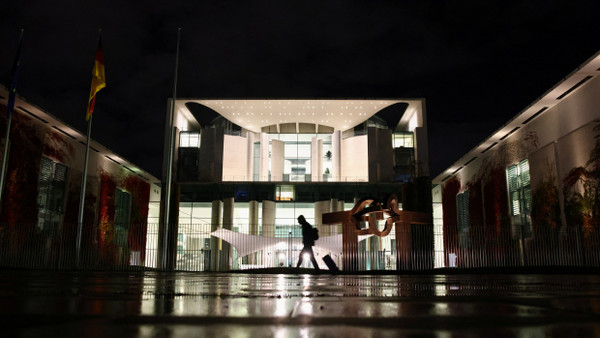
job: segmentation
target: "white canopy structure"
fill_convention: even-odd
[[[261,250],[270,250],[278,246],[288,246],[286,245],[298,246],[302,246],[302,238],[269,237],[252,235],[245,234],[236,232],[222,228],[219,228],[210,234],[229,243],[236,248],[239,258]],[[315,243],[314,250],[324,253],[338,254],[342,254],[342,234],[320,237]],[[361,241],[373,235],[362,235],[357,239]]]

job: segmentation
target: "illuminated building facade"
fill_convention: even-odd
[[[54,269],[72,268],[76,265],[75,251],[86,136],[30,102],[17,95],[11,127],[8,162],[0,215],[0,265],[5,266]],[[80,263],[81,268],[116,268],[153,266],[156,259],[156,238],[148,238],[148,222],[157,224],[160,199],[160,187],[158,179],[96,142],[92,141],[89,160]],[[6,88],[0,86],[0,128],[3,132],[0,153],[4,148],[6,137],[4,133],[7,125],[6,110],[8,94]]]
[[[441,266],[473,267],[496,266],[534,266],[563,265],[600,266],[600,237],[600,55],[596,54],[586,62],[434,179],[433,191],[435,232],[437,240],[436,257]]]
[[[401,195],[404,208],[431,208],[428,172],[427,127],[424,101],[419,99],[359,100],[238,100],[179,99],[175,101],[174,116],[169,115],[167,121],[173,120],[176,132],[173,170],[174,181],[169,233],[169,252],[175,253],[168,259],[172,268],[184,270],[223,270],[259,267],[294,266],[301,248],[294,243],[301,235],[296,219],[300,215],[319,228],[321,238],[341,234],[340,226],[321,225],[321,217],[325,213],[350,209],[359,198],[370,197],[383,201],[391,194]],[[220,227],[240,234],[278,239],[275,245],[240,256],[237,249],[211,234]],[[368,239],[362,242],[363,252],[380,258],[365,263],[364,269],[396,268],[392,260],[394,235],[383,240]],[[339,252],[317,248],[317,256],[329,254],[339,261]],[[168,168],[168,155],[163,168]],[[164,142],[168,150],[168,136]]]

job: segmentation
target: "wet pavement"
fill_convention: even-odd
[[[295,270],[296,274],[231,274],[140,272],[95,272],[0,270],[0,335],[4,337],[194,337],[480,337],[600,337],[600,274],[486,274],[416,275],[346,275],[308,274]]]

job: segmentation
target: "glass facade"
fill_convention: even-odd
[[[532,233],[531,224],[531,218],[530,214],[531,208],[531,189],[530,182],[529,163],[527,159],[525,159],[516,164],[509,166],[506,171],[508,187],[510,214],[512,217],[513,225],[518,227],[515,231],[519,230],[523,231],[520,237],[530,237]]]
[[[321,114],[335,116],[335,125],[327,125],[328,121],[293,121],[263,121],[261,117],[251,118],[256,105],[236,102],[214,104],[209,100],[201,103],[212,108],[218,116],[202,128],[215,128],[202,139],[199,132],[180,132],[179,148],[188,150],[179,152],[177,181],[181,183],[179,211],[179,268],[187,270],[188,257],[202,255],[205,269],[207,256],[218,254],[217,269],[257,266],[292,266],[302,248],[302,233],[297,218],[302,214],[313,226],[317,221],[314,215],[353,208],[355,198],[369,197],[384,201],[391,194],[399,194],[402,190],[402,182],[410,181],[414,175],[415,142],[413,132],[394,132],[396,127],[387,123],[399,124],[397,120],[371,115],[384,108],[374,101],[364,108],[372,113],[360,112],[364,106],[347,104],[328,112],[324,101]],[[395,236],[394,231],[385,238],[374,237],[361,241],[361,252],[365,251],[365,269],[396,269],[395,256]],[[255,235],[277,239],[277,244],[250,254],[245,249],[237,248],[246,255],[240,258],[234,246],[228,251],[230,241],[211,236],[211,232],[229,218],[230,213],[234,214],[231,229],[235,234],[224,232],[229,236],[237,236],[262,241],[245,235]],[[328,254],[340,265],[341,256],[341,225],[319,225],[321,232],[320,236],[339,243],[340,249],[315,249],[316,256]],[[212,224],[213,201],[227,201],[220,203],[219,224]],[[371,182],[369,172],[377,161],[378,178]],[[381,129],[376,131],[377,142],[373,143],[369,138],[374,128]],[[298,109],[315,108],[287,102]],[[231,210],[228,201],[233,197],[235,201]],[[256,110],[256,115],[262,115],[261,110]],[[316,259],[323,265],[322,257]],[[265,110],[272,106],[265,103]],[[377,147],[386,142],[386,147]],[[356,119],[353,115],[364,116]]]
[[[198,132],[187,132],[184,131],[180,132],[180,140],[179,147],[190,147],[199,148],[200,146],[200,133]]]
[[[396,148],[404,147],[405,148],[414,148],[414,140],[413,135],[415,135],[411,132],[394,132],[393,135],[393,147]]]
[[[115,196],[115,216],[114,220],[115,224],[115,236],[114,243],[120,246],[127,246],[127,242],[130,223],[131,201],[131,194],[121,189],[117,189]]]
[[[264,203],[257,202],[258,221],[257,228],[259,236],[282,238],[277,244],[243,257],[238,257],[237,250],[232,246],[231,253],[233,269],[244,269],[256,267],[295,266],[302,247],[302,231],[297,220],[298,216],[303,215],[310,224],[315,225],[315,203],[286,201],[276,202],[274,212],[275,224],[265,224],[262,219]],[[218,254],[222,248],[218,242],[211,243],[211,230],[212,202],[181,202],[179,210],[179,225],[176,269],[180,270],[197,271],[204,271],[209,270],[209,261],[210,255]],[[394,228],[388,236],[381,238],[374,236],[364,240],[360,241],[362,268],[368,270],[396,270],[395,245],[396,238]],[[250,202],[234,202],[232,231],[242,234],[250,234]],[[315,247],[315,255],[318,262],[324,265],[322,256],[329,254],[340,267],[341,263],[341,253]],[[340,226],[320,226],[320,237],[321,241],[329,236],[337,236],[341,246],[341,231]],[[350,210],[355,203],[343,203],[344,210]],[[303,267],[313,267],[309,261],[304,261]],[[379,228],[383,229],[385,221],[379,221]],[[223,211],[223,202],[221,206],[220,215]]]
[[[283,181],[290,182],[304,182],[311,181],[312,170],[313,170],[312,164],[314,153],[321,154],[322,160],[318,175],[322,175],[325,181],[331,173],[332,167],[332,154],[331,150],[332,140],[331,134],[268,134],[271,149],[273,139],[274,140],[282,141],[284,145],[283,165]],[[313,146],[321,147],[320,152],[313,152]],[[270,163],[273,161],[271,150],[269,156]],[[313,138],[319,141],[313,143]],[[255,159],[257,157],[255,147]],[[258,166],[255,165],[255,173]]]
[[[470,219],[469,221],[469,191],[467,190],[457,195],[457,217],[459,236],[459,242],[461,248],[467,248],[470,246],[469,243]]]
[[[65,200],[65,193],[67,173],[67,167],[59,163],[53,161],[46,157],[42,157],[40,166],[39,189],[37,198],[38,212],[38,222],[37,226],[39,231],[49,236],[53,236],[58,234],[58,230],[64,210]]]

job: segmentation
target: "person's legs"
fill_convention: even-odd
[[[296,267],[299,268],[301,265],[303,261],[303,256],[307,248],[305,245],[299,255],[299,259]]]
[[[310,254],[311,261],[315,269],[320,270],[320,269],[316,260],[314,256],[314,251],[313,253],[312,247],[309,247],[309,256]]]

